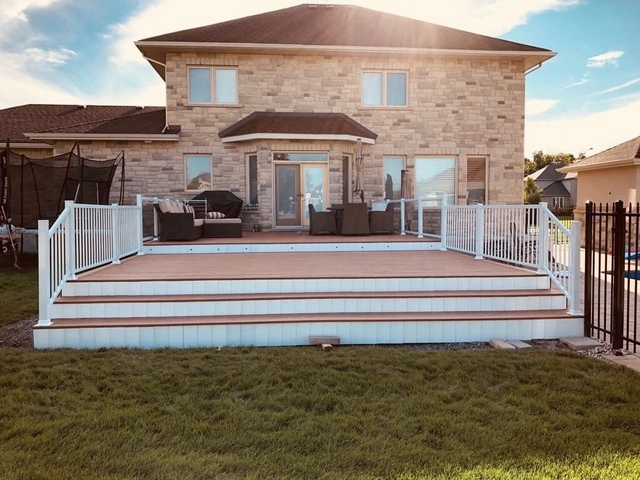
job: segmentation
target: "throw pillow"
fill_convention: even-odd
[[[207,212],[207,218],[212,219],[218,219],[225,218],[225,214],[220,212],[215,212],[211,211],[213,212]]]
[[[161,213],[166,213],[171,211],[171,206],[169,202],[165,200],[162,200],[158,202],[158,207]]]

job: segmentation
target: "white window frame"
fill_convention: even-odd
[[[365,107],[373,107],[398,108],[407,107],[409,103],[409,72],[401,70],[363,70],[361,77],[361,105]],[[405,77],[405,100],[404,104],[389,104],[388,100],[389,96],[388,85],[388,76],[391,74],[403,74]],[[364,103],[365,74],[380,74],[382,78],[381,90],[381,103]]]
[[[207,154],[185,154],[183,158],[184,158],[184,176],[185,182],[184,186],[186,192],[199,192],[205,190],[212,189],[213,170],[212,165],[212,156]],[[198,189],[190,189],[189,184],[201,173],[207,173],[202,171],[197,174],[198,175],[194,174],[192,178],[189,177],[189,171],[190,169],[188,164],[190,159],[204,159],[203,163],[208,160],[209,174],[210,179],[208,188]]]
[[[223,66],[198,66],[194,65],[187,68],[188,78],[187,77],[188,91],[187,97],[189,104],[200,105],[238,105],[238,71],[237,67]],[[191,99],[191,70],[209,70],[209,89],[210,101],[199,102]],[[217,71],[233,71],[235,75],[235,84],[234,99],[231,101],[218,101],[219,93],[217,87]]]
[[[552,209],[560,209],[565,208],[564,203],[565,197],[552,197]]]

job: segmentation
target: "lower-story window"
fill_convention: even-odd
[[[467,162],[467,204],[487,204],[486,185],[486,167],[487,163],[485,157],[468,157]]]
[[[431,204],[435,205],[442,199],[443,195],[447,195],[447,199],[450,204],[455,203],[455,174],[456,162],[454,157],[416,157],[415,162],[415,191],[416,197],[423,197],[427,198],[427,205]]]
[[[391,156],[383,158],[383,176],[384,198],[386,200],[396,200],[401,198],[401,173],[405,166],[405,161],[404,157],[398,156]]]
[[[565,198],[563,197],[553,197],[552,202],[552,208],[564,208],[565,206]]]
[[[212,186],[212,159],[210,155],[187,155],[183,158],[185,159],[185,189],[188,191],[193,191],[210,190]]]
[[[248,204],[245,208],[252,209],[257,209],[258,203],[258,178],[257,159],[257,155],[249,155],[247,162],[247,182]]]

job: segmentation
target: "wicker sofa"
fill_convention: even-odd
[[[197,218],[193,207],[180,201],[168,200],[161,200],[153,206],[156,210],[159,226],[159,237],[161,241],[191,241],[202,237],[213,238],[235,238],[242,237],[242,222],[240,218],[226,218],[207,214],[207,218]]]

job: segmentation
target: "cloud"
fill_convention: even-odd
[[[608,64],[611,65],[617,66],[618,63],[617,60],[624,55],[624,51],[610,51],[608,52],[591,57],[587,61],[587,67],[596,68],[601,68]]]
[[[589,83],[590,80],[588,78],[586,74],[585,74],[582,79],[579,80],[569,84],[563,87],[563,89],[567,89],[582,85]]]
[[[546,153],[572,153],[576,156],[590,148],[592,154],[599,152],[622,143],[639,135],[636,119],[637,113],[640,109],[640,95],[628,96],[620,106],[608,110],[590,114],[586,114],[582,112],[550,120],[530,120],[527,115],[525,126],[525,156],[530,155],[535,151],[542,150]]]
[[[624,83],[607,89],[596,93],[598,95],[609,93],[623,89],[633,85],[640,82],[640,78],[635,78],[637,79],[634,79]]]
[[[4,0],[0,5],[0,31],[2,31],[0,38],[0,44],[12,45],[16,44],[16,36],[20,37],[20,45],[31,42],[32,37],[38,38],[40,36],[30,28],[28,11],[32,10],[48,8],[64,0]]]
[[[539,115],[552,109],[560,102],[558,100],[550,99],[530,99],[525,101],[525,109],[526,115],[531,116]]]

